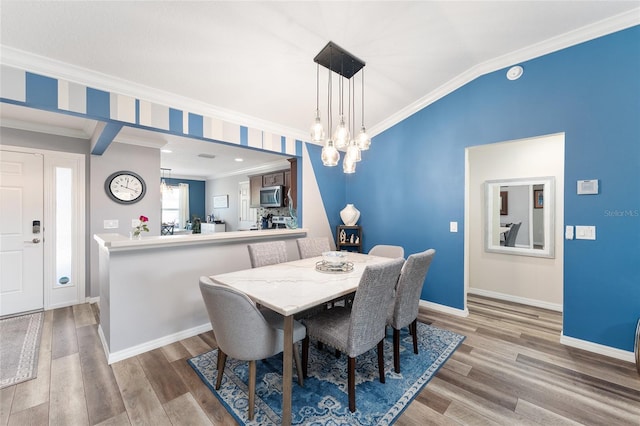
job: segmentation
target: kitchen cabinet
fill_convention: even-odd
[[[260,190],[262,187],[262,183],[263,179],[262,175],[258,175],[249,177],[250,181],[250,207],[255,208],[260,207]]]
[[[287,159],[290,163],[290,169],[276,171],[262,175],[249,176],[250,190],[250,207],[255,208],[260,207],[260,189],[264,187],[277,186],[284,186],[284,206],[288,207],[288,199],[287,194],[290,189],[294,208],[297,204],[297,158]]]
[[[284,186],[284,171],[275,172],[263,175],[262,180],[262,186],[265,187],[276,186],[280,186],[280,185]]]
[[[338,251],[345,250],[349,251],[362,252],[362,230],[361,226],[352,226],[341,225],[337,226],[336,239],[336,247]],[[342,241],[341,234],[344,232],[345,237],[344,242]]]

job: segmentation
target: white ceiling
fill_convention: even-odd
[[[312,59],[331,40],[365,62],[366,125],[375,135],[445,94],[480,75],[605,34],[640,23],[640,2],[634,1],[311,1],[286,2],[204,1],[1,1],[0,35],[2,62],[85,84],[216,117],[244,125],[305,139],[315,112],[316,88],[316,66]],[[54,126],[50,114],[23,114],[19,108],[2,107],[2,124],[20,128],[19,120]],[[130,141],[156,137],[156,143],[176,144],[177,138],[126,129],[118,137]],[[162,156],[162,165],[183,173],[175,147],[173,156]],[[85,132],[92,126],[81,120],[72,131]],[[190,174],[203,176],[193,163]],[[322,117],[326,118],[326,106],[321,106]],[[61,122],[56,124],[69,129],[70,124]],[[185,148],[200,150],[181,142]],[[326,82],[326,69],[320,79]],[[360,116],[358,100],[357,121]]]

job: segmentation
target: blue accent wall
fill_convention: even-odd
[[[57,80],[36,74],[27,72],[25,77],[26,101],[27,105],[37,106],[51,110],[57,109],[58,89]]]
[[[206,194],[205,181],[174,178],[165,178],[167,185],[176,186],[181,183],[188,184],[189,186],[189,202],[190,220],[193,220],[193,216],[198,217],[203,221],[206,221],[205,203],[206,199]]]
[[[347,177],[345,199],[338,201],[338,181],[334,187],[323,181],[335,178],[330,170],[318,170],[319,150],[310,150],[323,198],[334,209],[345,202],[353,202],[362,213],[360,223],[365,230],[363,241],[365,251],[377,243],[401,244],[407,255],[433,246],[437,253],[422,294],[423,299],[460,309],[464,307],[464,182],[465,147],[565,132],[565,218],[556,218],[557,225],[596,225],[597,240],[564,240],[564,304],[563,335],[627,351],[633,351],[634,330],[640,309],[640,25],[522,63],[524,74],[519,80],[510,81],[505,78],[506,69],[482,76],[411,116],[374,138],[371,150],[364,153],[355,175]],[[576,194],[576,180],[600,179],[599,195],[581,196]],[[449,233],[449,221],[458,221],[460,233]]]
[[[87,88],[86,93],[86,99],[87,115],[91,117],[109,119],[110,117],[110,96],[109,92],[91,88]]]
[[[171,108],[169,110],[169,132],[176,134],[183,134],[183,124],[184,126],[183,117],[183,111]]]

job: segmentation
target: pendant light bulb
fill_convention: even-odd
[[[314,122],[311,127],[311,138],[312,142],[317,142],[315,143],[322,142],[324,139],[324,134],[325,134],[321,121],[319,111],[318,111]]]
[[[321,121],[320,117],[319,100],[319,64],[317,64],[316,87],[316,116],[314,122],[311,127],[310,133],[312,142],[322,142],[324,139],[324,130]]]
[[[367,133],[365,128],[363,124],[357,138],[357,144],[360,150],[362,151],[367,150],[370,148],[371,142],[370,138]]]
[[[340,157],[339,151],[335,148],[334,143],[331,139],[327,140],[325,145],[322,149],[321,156],[322,161],[324,166],[332,167],[337,165],[339,161]]]
[[[344,159],[343,162],[343,172],[346,174],[351,174],[355,173],[356,167],[356,162],[347,154]]]
[[[334,139],[336,148],[341,149],[346,147],[350,138],[350,134],[347,126],[345,120],[344,115],[341,115],[339,123],[335,130],[334,135]]]
[[[351,140],[347,149],[347,154],[346,154],[352,161],[357,162],[361,161],[361,153],[356,141],[357,140]]]

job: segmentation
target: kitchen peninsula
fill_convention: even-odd
[[[246,244],[257,242],[277,240],[285,240],[289,261],[299,258],[295,239],[307,236],[307,229],[273,229],[269,230],[226,232],[209,234],[156,236],[131,239],[119,234],[95,234],[94,238],[99,248],[100,314],[99,333],[109,364],[198,334],[212,329],[198,286],[199,276],[208,276],[251,268]]]

